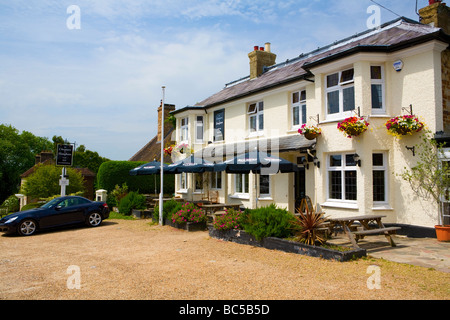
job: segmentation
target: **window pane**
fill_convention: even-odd
[[[264,128],[264,116],[263,114],[259,114],[259,130],[263,130]]]
[[[356,162],[355,162],[353,154],[350,154],[345,156],[346,166],[356,166]]]
[[[345,200],[357,200],[357,182],[356,171],[346,171],[345,174]]]
[[[249,120],[250,122],[249,127],[250,125],[250,132],[255,132],[257,127],[256,124],[256,120],[257,120],[256,116],[251,116]]]
[[[243,187],[242,183],[243,183],[242,179],[243,175],[239,174],[235,176],[235,185],[236,193],[242,193],[243,189]]]
[[[264,109],[264,103],[263,102],[259,102],[258,107],[258,111],[263,111]]]
[[[371,66],[371,79],[381,80],[382,78],[381,70],[381,66]]]
[[[327,109],[328,114],[334,114],[339,113],[339,91],[332,91],[334,92],[330,92],[327,94],[328,100],[328,111]]]
[[[302,105],[302,122],[304,125],[307,121],[306,117],[307,113],[306,110],[306,105]]]
[[[203,118],[204,117],[200,116],[198,118],[197,116],[196,127],[196,140],[203,141]]]
[[[383,171],[375,171],[374,169],[373,174],[373,201],[385,201],[385,172]]]
[[[292,97],[292,101],[294,104],[299,102],[300,101],[299,98],[299,92],[294,92],[296,93],[293,93]]]
[[[216,180],[215,178],[216,183],[215,188],[217,189],[221,189],[222,187],[222,173],[218,172],[214,174],[216,174]]]
[[[356,110],[355,109],[355,100],[354,87],[349,87],[351,88],[347,88],[343,89],[344,106],[343,110],[346,111]]]
[[[329,194],[331,199],[342,199],[342,175],[340,171],[332,171],[330,172],[329,173]]]
[[[342,72],[341,79],[340,83],[345,82],[352,81],[354,76],[354,69],[350,69]]]
[[[250,104],[248,108],[248,112],[249,114],[257,112],[256,111],[256,103],[252,104]]]
[[[330,157],[330,166],[333,167],[340,167],[341,165],[342,160],[342,156],[340,155],[333,155],[331,156]]]
[[[242,179],[243,181],[243,183],[245,190],[244,192],[247,193],[249,193],[249,176],[248,174],[244,174]]]
[[[302,90],[304,91],[301,91],[300,101],[305,101],[306,99],[306,90]]]
[[[327,76],[327,86],[328,88],[333,87],[338,85],[339,81],[339,75],[340,74],[337,73]]]
[[[293,108],[293,125],[295,126],[300,124],[300,116],[299,112],[300,108],[297,106]]]
[[[270,176],[266,175],[260,175],[260,194],[270,194]]]
[[[372,85],[372,109],[381,109],[383,108],[382,97],[382,85],[380,84],[374,84],[376,85]]]
[[[384,166],[383,155],[382,153],[374,153],[372,156],[373,163],[371,164],[374,166]]]

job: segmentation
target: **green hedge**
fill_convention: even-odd
[[[125,182],[128,187],[128,191],[135,191],[144,194],[155,194],[155,180],[156,182],[156,190],[159,195],[159,190],[160,180],[159,175],[156,175],[156,180],[154,175],[149,175],[133,176],[129,175],[129,171],[147,162],[116,161],[109,161],[101,164],[97,176],[97,189],[104,189],[110,192],[114,189],[116,185],[122,186]],[[175,175],[168,175],[164,175],[164,194],[173,194],[175,191]]]

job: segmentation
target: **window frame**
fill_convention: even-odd
[[[222,190],[222,185],[223,181],[222,172],[212,172],[210,175],[210,189],[215,191],[218,190]],[[220,181],[220,186],[218,186],[218,182]]]
[[[258,176],[259,182],[259,191],[258,198],[271,198],[272,192],[271,193],[272,189],[271,175],[263,175],[259,174]],[[262,193],[261,190],[261,184],[262,186],[261,179],[263,177],[268,177],[268,188],[269,192],[267,193]]]
[[[372,114],[377,115],[381,115],[386,114],[386,95],[385,74],[385,69],[383,65],[375,64],[374,64],[370,66],[370,70],[371,92],[371,110]],[[381,96],[381,98],[382,108],[374,108],[373,105],[373,86],[376,86],[374,85],[381,86],[382,93],[381,91],[382,98]],[[380,67],[381,79],[373,79],[372,76],[372,67]]]
[[[388,157],[386,152],[379,151],[379,152],[375,151],[373,152],[372,153],[372,193],[373,207],[384,207],[389,204],[389,200],[388,198],[389,194],[388,167]],[[375,171],[380,172],[384,172],[383,176],[384,182],[384,200],[382,201],[375,201],[375,194],[374,196],[375,189],[374,182],[375,184],[374,173]],[[382,155],[383,165],[374,165],[373,162],[373,157],[375,154]]]
[[[187,173],[184,172],[179,175],[178,180],[179,184],[177,192],[182,193],[187,193],[188,187],[188,177]]]
[[[184,118],[180,118],[180,131],[179,136],[180,142],[188,142],[189,140],[189,117],[182,117]],[[184,125],[183,123],[184,121]]]
[[[249,136],[258,135],[260,135],[264,133],[264,103],[263,101],[259,101],[257,102],[253,102],[248,104],[247,107],[247,112],[246,112],[248,120],[248,128]],[[256,129],[252,131],[252,119],[256,119],[254,121]],[[262,118],[262,124],[261,121],[261,116]]]
[[[205,132],[204,127],[205,127],[204,122],[205,120],[203,115],[196,115],[195,118],[195,142],[198,143],[203,143],[204,141]],[[198,131],[200,127],[201,129],[201,139],[199,139],[198,135],[199,131]],[[201,118],[201,123],[199,122],[199,118]]]
[[[249,174],[242,173],[244,174],[234,174],[234,194],[238,196],[249,196]],[[238,176],[241,177],[242,181],[242,190],[240,191],[238,191],[238,184],[237,186],[238,180]]]
[[[306,89],[302,89],[291,93],[291,121],[293,130],[300,128],[301,126],[307,122],[307,116]],[[298,108],[298,123],[295,123],[295,109]],[[294,101],[294,97],[297,93],[298,95],[298,101],[296,102]],[[304,91],[304,99],[302,99],[302,94]]]
[[[358,200],[358,171],[356,163],[352,164],[353,165],[347,164],[347,156],[352,156],[355,152],[346,152],[342,153],[335,153],[327,155],[327,194],[327,202],[332,203],[336,203],[356,205]],[[332,172],[340,172],[341,174],[340,190],[341,198],[332,198],[331,191],[331,176],[330,178]],[[351,187],[346,185],[346,172],[354,172],[355,176],[355,199],[347,199],[347,189]],[[341,164],[338,166],[331,166],[331,156],[341,156]]]
[[[346,68],[336,72],[330,73],[325,75],[324,79],[325,97],[325,114],[327,120],[336,120],[350,116],[354,110],[356,110],[355,94],[354,67]],[[329,113],[329,94],[334,92],[338,92],[339,105],[339,109],[337,113]],[[344,110],[344,91],[353,87],[353,99],[354,105],[352,110]],[[333,86],[328,87],[328,78],[335,75],[338,75],[337,84]],[[349,71],[352,70],[352,79],[343,81],[343,77],[344,73]]]

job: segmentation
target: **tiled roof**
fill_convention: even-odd
[[[309,72],[309,68],[359,52],[393,52],[414,45],[437,39],[450,43],[449,36],[444,33],[441,29],[422,24],[412,20],[403,17],[394,21],[384,24],[380,28],[364,32],[316,50],[307,54],[303,54],[295,58],[268,68],[267,71],[257,78],[253,79],[246,77],[236,82],[226,86],[224,89],[199,103],[195,106],[209,108],[230,101],[244,97],[248,95],[295,81],[308,78],[314,76]]]
[[[155,159],[159,161],[161,157],[161,146],[158,140],[157,135],[153,139],[134,155],[128,161],[143,161],[150,162]],[[172,134],[174,130],[173,127],[166,135],[164,142],[164,147],[172,142]],[[164,156],[164,163],[172,163],[170,156]]]

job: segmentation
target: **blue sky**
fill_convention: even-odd
[[[366,30],[368,17],[367,8],[375,3],[369,0],[300,0],[280,1],[258,0],[227,0],[223,1],[177,0],[0,0],[0,123],[10,124],[21,131],[26,130],[36,135],[50,138],[54,135],[59,135],[113,160],[127,160],[157,134],[157,108],[162,97],[162,86],[166,87],[166,103],[174,104],[179,108],[196,103],[221,90],[225,84],[249,74],[248,55],[255,45],[264,46],[264,42],[270,42],[279,62]],[[381,8],[381,23],[398,18],[396,14],[417,20],[416,0],[391,1],[376,0],[397,14]],[[71,4],[80,7],[80,29],[69,29],[66,22],[73,15],[66,10]],[[418,0],[418,8],[428,5],[428,0]]]

